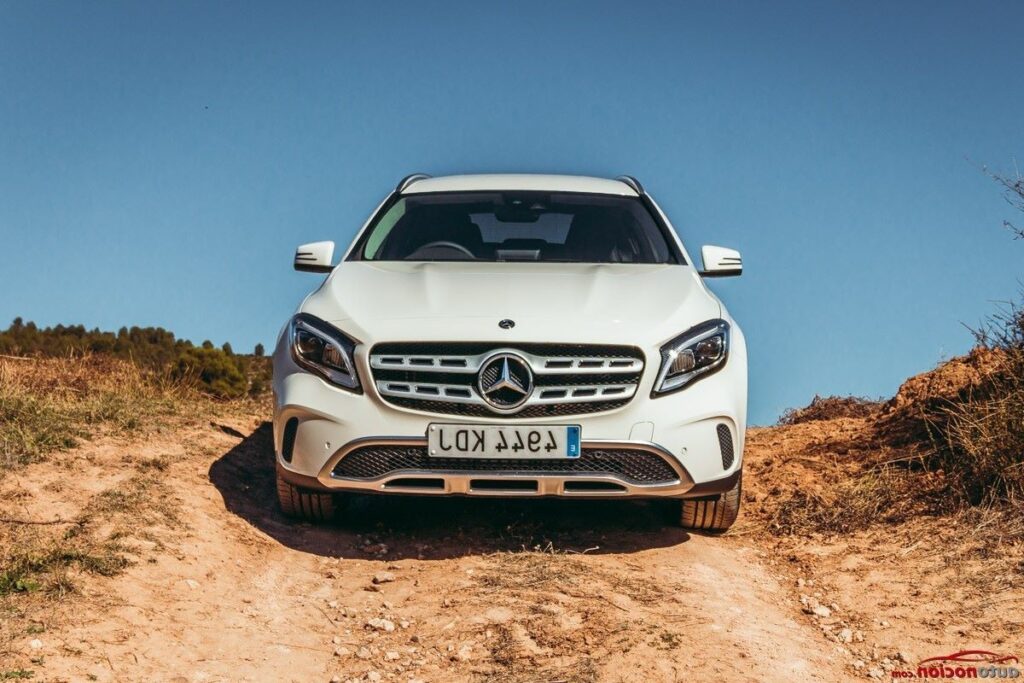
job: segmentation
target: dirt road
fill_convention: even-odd
[[[166,433],[129,446],[96,442],[59,457],[75,462],[84,476],[62,481],[51,463],[32,464],[6,485],[19,487],[24,514],[68,514],[68,500],[89,500],[102,487],[120,487],[132,464],[159,462],[158,489],[146,493],[165,515],[140,515],[130,531],[133,564],[114,578],[88,577],[79,594],[40,609],[44,632],[11,639],[11,662],[31,656],[38,679],[120,681],[321,680],[541,680],[660,681],[691,680],[834,681],[853,677],[847,660],[803,612],[790,579],[777,573],[752,537],[740,534],[717,538],[688,534],[665,523],[666,509],[654,504],[616,502],[512,501],[365,498],[352,502],[344,526],[315,527],[286,520],[275,508],[270,427],[254,414]]]

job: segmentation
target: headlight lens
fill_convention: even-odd
[[[355,341],[326,322],[308,314],[301,313],[292,318],[289,328],[292,356],[298,365],[319,375],[333,384],[357,392],[361,390],[360,384],[354,365],[354,355]]]
[[[662,364],[653,392],[655,396],[679,390],[700,378],[712,373],[724,365],[728,357],[730,325],[725,321],[720,319],[714,319],[693,327],[671,341],[661,348]]]

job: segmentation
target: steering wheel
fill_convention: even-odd
[[[461,252],[468,257],[475,260],[476,256],[467,248],[460,244],[450,241],[441,240],[428,243],[420,246],[415,251],[411,256],[432,248],[446,248]]]

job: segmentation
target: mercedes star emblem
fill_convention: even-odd
[[[525,403],[533,392],[533,375],[529,365],[525,359],[515,353],[499,353],[486,360],[480,369],[477,380],[477,389],[486,403],[498,412],[513,412]]]

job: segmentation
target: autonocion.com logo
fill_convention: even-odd
[[[918,663],[916,670],[892,670],[892,678],[955,679],[1017,679],[1021,677],[1018,657],[1011,655],[1001,655],[995,652],[980,650],[965,650],[948,655],[929,658]]]

